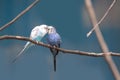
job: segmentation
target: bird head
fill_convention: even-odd
[[[41,32],[43,36],[47,34],[49,30],[48,26],[44,24],[39,26],[40,32]]]
[[[52,26],[48,26],[48,34],[52,33],[56,33],[56,29]]]

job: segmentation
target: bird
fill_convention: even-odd
[[[61,43],[61,39],[60,35],[56,32],[56,29],[52,26],[48,26],[48,33],[47,40],[48,44],[49,44],[54,47],[60,48]],[[56,73],[56,56],[58,55],[59,51],[55,49],[51,48],[50,49],[50,50],[53,56],[54,70]]]
[[[48,33],[48,26],[44,24],[37,26],[33,28],[30,35],[30,39],[34,40],[35,41],[40,42],[43,37]],[[33,46],[34,44],[28,41],[25,45],[24,48],[19,52],[21,53],[18,53],[16,57],[12,60],[12,64],[13,63],[19,58],[22,53],[26,51],[29,47]]]

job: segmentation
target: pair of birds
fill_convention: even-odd
[[[44,25],[36,26],[36,27],[32,29],[30,36],[30,39],[40,42],[43,37],[48,33],[47,40],[48,44],[49,44],[54,47],[58,47],[59,48],[61,43],[61,39],[60,35],[56,32],[56,30],[53,26],[49,26],[42,24]],[[14,62],[19,58],[22,53],[30,47],[34,45],[34,44],[28,41],[24,47],[21,51],[15,58],[13,61]],[[51,51],[53,55],[54,67],[54,71],[56,71],[56,56],[57,56],[59,51],[55,49],[50,48],[50,52]]]

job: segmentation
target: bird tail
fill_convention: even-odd
[[[56,73],[56,56],[54,56],[54,70]]]
[[[21,54],[29,48],[29,47],[33,45],[31,42],[27,42],[23,49],[19,52],[21,53],[17,53],[19,54],[12,60],[12,64],[13,63],[19,58]]]

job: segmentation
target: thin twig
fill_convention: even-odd
[[[110,6],[107,10],[104,15],[98,22],[95,26],[96,27],[94,27],[87,33],[87,37],[89,37],[92,33],[98,26],[100,23],[101,25],[101,23],[105,18],[108,14],[116,2],[116,0],[113,0],[112,4]]]
[[[76,50],[71,50],[60,48],[53,47],[48,44],[45,44],[41,42],[37,42],[32,40],[32,39],[26,37],[18,36],[4,35],[5,36],[0,36],[0,40],[5,40],[6,38],[6,40],[10,39],[21,40],[25,41],[29,41],[37,45],[38,45],[48,48],[54,48],[64,53],[76,54],[79,55],[89,56],[96,57],[103,57],[104,55],[104,53],[98,53],[92,52],[88,52]],[[113,55],[111,56],[116,56],[120,57],[120,53],[109,52],[109,54]]]
[[[12,20],[1,27],[0,26],[0,31],[6,28],[12,24],[16,21],[23,15],[28,11],[40,1],[38,0],[36,0],[31,4],[24,10],[20,13],[13,19]]]
[[[104,57],[110,68],[116,80],[120,80],[119,73],[119,72],[113,60],[112,59],[111,54],[109,54],[109,50],[105,42],[101,32],[98,25],[97,26],[95,29],[95,32],[100,45],[102,50],[104,54]],[[92,5],[91,0],[85,0],[86,2],[86,6],[88,10],[89,15],[93,25],[95,27],[97,23],[96,15],[95,14],[94,9]]]

